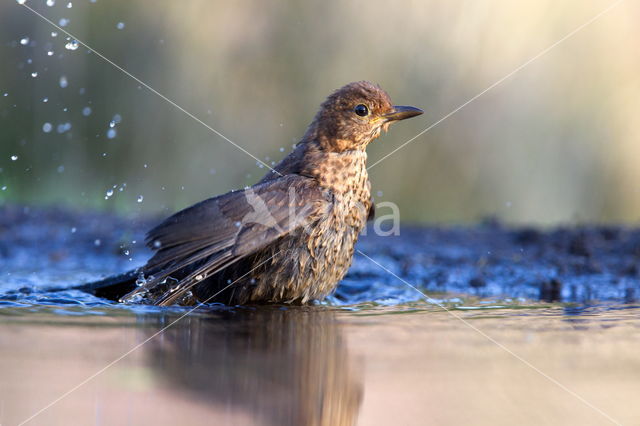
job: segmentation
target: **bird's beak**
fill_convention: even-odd
[[[423,114],[422,110],[418,108],[410,106],[394,106],[392,111],[382,116],[388,122],[402,120],[417,116]]]

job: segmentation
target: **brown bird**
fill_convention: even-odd
[[[324,102],[296,148],[254,186],[208,199],[175,214],[147,233],[146,243],[156,254],[140,269],[79,287],[100,296],[127,302],[141,301],[158,305],[191,304],[200,301],[234,304],[277,303],[303,304],[324,298],[333,291],[351,265],[355,244],[373,210],[366,164],[366,147],[394,122],[422,114],[420,109],[407,106],[393,106],[386,92],[372,83],[362,81],[348,84],[331,94]]]

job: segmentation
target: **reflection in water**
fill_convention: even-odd
[[[332,313],[325,310],[263,308],[255,310],[244,309],[202,316],[196,315],[185,317],[149,343],[152,368],[169,380],[172,386],[184,389],[206,403],[221,405],[227,410],[248,412],[262,424],[287,425],[350,425],[355,423],[362,397],[362,383],[350,357],[338,323]]]

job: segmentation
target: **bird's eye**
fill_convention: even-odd
[[[366,105],[362,104],[360,104],[356,106],[354,110],[357,115],[363,117],[367,115],[368,115],[369,111]]]

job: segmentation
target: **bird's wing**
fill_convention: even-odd
[[[131,296],[144,292],[150,294],[152,289],[178,271],[184,276],[165,294],[156,299],[153,303],[165,305],[174,303],[197,283],[241,259],[263,248],[294,230],[311,225],[331,208],[331,195],[320,187],[314,179],[297,175],[287,175],[239,191],[235,191],[203,201],[171,216],[147,234],[146,244],[157,252],[143,268],[145,275],[152,276],[145,284],[123,298],[129,301]]]

